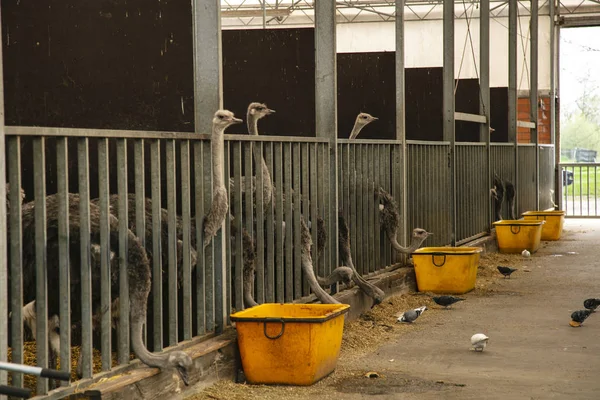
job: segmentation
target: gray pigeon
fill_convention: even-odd
[[[589,298],[584,301],[584,307],[591,312],[595,312],[596,309],[599,305],[600,307],[600,299],[598,298]]]
[[[402,322],[411,323],[417,319],[427,308],[426,306],[423,306],[418,308],[406,311],[397,319],[397,322]]]
[[[579,310],[577,311],[576,311],[571,314],[571,318],[570,325],[574,327],[579,327],[591,313],[589,310]]]
[[[464,301],[466,299],[447,295],[443,295],[441,296],[436,296],[432,297],[433,301],[437,304],[445,307],[446,309],[453,304],[460,301]]]
[[[516,270],[518,269],[509,267],[503,266],[498,266],[497,268],[498,270],[505,278],[508,277],[510,278],[510,276],[513,272],[518,271]]]

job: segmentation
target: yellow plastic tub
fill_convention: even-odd
[[[541,236],[541,240],[559,240],[562,233],[565,215],[565,211],[529,211],[521,214],[525,220],[544,220],[546,224],[543,224]]]
[[[496,229],[496,235],[499,252],[504,253],[520,253],[524,250],[528,250],[531,254],[538,250],[541,241],[542,225],[546,222],[543,220],[503,220],[492,223]]]
[[[418,290],[422,292],[428,291],[438,293],[461,294],[474,289],[480,257],[481,247],[425,247],[417,250],[412,254],[417,282]]]
[[[340,350],[344,325],[344,315],[351,306],[344,304],[285,304],[267,303],[231,315],[231,320],[235,321],[243,369],[248,382],[256,384],[272,384],[311,385],[335,370]]]

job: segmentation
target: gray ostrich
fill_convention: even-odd
[[[186,385],[189,383],[189,373],[193,366],[193,362],[187,353],[180,351],[158,354],[149,352],[143,342],[142,335],[143,326],[146,322],[147,310],[147,300],[150,289],[151,273],[149,262],[145,251],[138,238],[128,229],[128,257],[127,262],[130,297],[130,323],[132,348],[136,356],[146,365],[163,369],[175,368]],[[68,194],[69,216],[69,238],[71,278],[71,311],[74,325],[79,325],[81,316],[81,302],[78,297],[81,291],[80,240],[81,221],[79,212],[80,200],[78,195]],[[31,202],[23,205],[22,210],[23,252],[23,298],[25,303],[31,303],[35,298],[35,203]],[[46,196],[47,222],[47,277],[52,282],[56,282],[59,273],[58,252],[59,243],[58,224],[58,195]],[[113,302],[117,300],[119,289],[118,266],[114,265],[118,258],[113,256],[119,252],[119,224],[116,218],[109,214],[109,236],[111,256],[113,261],[111,279],[111,293],[113,293]],[[100,249],[100,210],[95,204],[89,204],[90,226],[90,241],[92,249]],[[56,316],[59,312],[59,291],[48,290],[48,316]],[[100,273],[99,257],[91,257],[91,267],[92,281],[96,282],[100,281]],[[94,315],[101,315],[101,303],[100,292],[92,290],[92,307]]]
[[[494,172],[493,182],[493,186],[490,190],[490,193],[494,202],[494,215],[495,221],[502,220],[502,204],[505,198],[509,209],[509,218],[514,220],[516,217],[514,203],[516,194],[514,184],[507,180],[503,180]]]
[[[236,118],[232,112],[227,110],[219,110],[214,114],[211,141],[211,152],[213,163],[213,197],[210,210],[203,220],[203,232],[204,236],[203,243],[203,248],[206,248],[221,226],[227,215],[229,206],[227,196],[227,191],[224,184],[223,177],[224,153],[224,139],[223,135],[226,128],[234,124],[244,122],[240,119]]]
[[[320,285],[324,287],[331,287],[331,293],[335,294],[337,288],[334,283],[342,282],[348,287],[352,281],[353,272],[351,268],[346,267],[338,267],[332,271],[330,275],[326,277],[320,277],[315,273],[316,278]],[[323,218],[319,216],[317,219],[317,258],[320,259],[325,247],[327,239],[327,234]]]
[[[360,132],[365,126],[374,121],[379,119],[376,117],[374,117],[367,113],[361,113],[363,112],[359,113],[355,121],[355,123],[349,137],[349,139],[356,139]]]
[[[433,234],[421,228],[416,228],[414,229],[409,247],[404,247],[399,244],[397,240],[397,235],[400,225],[400,217],[397,204],[391,195],[382,188],[380,187],[374,191],[380,202],[380,222],[381,228],[385,231],[392,246],[397,251],[406,254],[410,254],[417,250],[427,238],[429,236]]]

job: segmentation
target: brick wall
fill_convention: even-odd
[[[540,96],[540,100],[542,101],[543,107],[539,106],[538,109],[538,134],[540,143],[545,144],[550,144],[550,97],[546,96]],[[518,98],[517,113],[517,119],[523,121],[530,121],[530,105],[528,97],[522,97]],[[517,127],[517,139],[519,143],[530,143],[530,130],[527,128]]]

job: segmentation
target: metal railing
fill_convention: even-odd
[[[559,166],[561,172],[559,176],[562,187],[561,209],[566,211],[566,217],[592,217],[596,218],[600,217],[600,163],[561,163]]]
[[[366,275],[392,265],[398,257],[379,225],[379,207],[374,191],[379,185],[395,197],[402,213],[402,201],[406,202],[406,226],[402,227],[409,235],[416,226],[435,233],[424,246],[444,246],[450,244],[452,232],[451,221],[449,143],[407,141],[405,199],[400,198],[402,179],[398,165],[402,160],[402,144],[398,141],[344,140],[337,141],[337,166],[331,164],[332,151],[328,139],[271,136],[225,135],[224,161],[230,217],[225,224],[225,276],[220,276],[211,245],[199,252],[204,217],[212,201],[212,164],[210,136],[186,133],[7,127],[8,180],[11,188],[24,187],[27,197],[24,205],[17,190],[11,191],[8,225],[10,267],[11,341],[13,362],[24,362],[23,305],[36,298],[37,315],[59,314],[60,326],[76,325],[78,330],[60,329],[60,358],[69,360],[72,345],[81,345],[83,377],[93,377],[92,347],[101,348],[101,371],[111,370],[111,356],[116,351],[119,365],[129,364],[128,283],[126,277],[128,248],[143,245],[151,261],[153,280],[148,303],[147,344],[154,352],[194,337],[213,334],[228,323],[222,316],[244,308],[245,265],[252,262],[256,273],[251,294],[258,303],[305,300],[311,292],[300,266],[300,217],[310,223],[313,243],[317,245],[317,219],[322,219],[327,236],[318,255],[318,245],[312,247],[315,270],[322,277],[336,268],[336,234],[330,234],[339,209],[349,223],[353,256],[358,271]],[[459,244],[489,232],[489,190],[486,172],[487,146],[480,143],[456,143],[457,216],[456,239]],[[490,164],[505,179],[514,179],[515,147],[511,144],[491,144]],[[529,182],[533,146],[519,146],[520,200],[527,208],[535,194]],[[550,190],[553,178],[553,145],[540,148],[540,190]],[[48,337],[55,335],[50,325],[38,323],[36,335],[38,364],[48,366]],[[260,167],[263,159],[271,176],[272,200],[268,205],[263,187],[269,178]],[[50,386],[46,379],[38,380],[38,393],[46,393]],[[116,316],[119,342],[110,342]],[[331,192],[331,178],[337,176],[337,195]],[[13,373],[13,384],[22,385],[21,375]],[[253,245],[250,254],[246,237]]]

